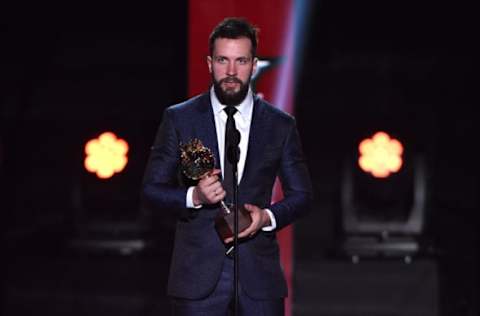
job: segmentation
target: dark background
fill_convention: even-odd
[[[1,194],[0,209],[4,246],[2,307],[6,315],[28,315],[32,310],[83,315],[96,313],[157,314],[165,308],[165,277],[168,265],[172,228],[162,216],[140,206],[140,185],[149,150],[165,107],[187,98],[187,49],[187,9],[187,2],[163,3],[161,8],[122,7],[106,8],[66,8],[57,6],[9,7],[1,10],[0,168]],[[339,194],[343,162],[360,140],[378,130],[386,130],[404,143],[409,153],[421,153],[427,160],[429,194],[425,233],[428,244],[421,255],[438,266],[439,305],[442,315],[476,315],[478,294],[478,155],[476,150],[478,130],[474,114],[478,99],[474,86],[478,53],[476,46],[478,27],[472,6],[459,2],[442,4],[422,1],[400,2],[323,1],[313,3],[307,29],[304,52],[299,58],[299,75],[296,88],[296,116],[315,187],[315,206],[308,220],[299,221],[295,228],[296,262],[302,263],[333,262],[338,240]],[[106,130],[111,130],[130,143],[129,162],[125,171],[106,183],[83,171],[83,145]],[[130,240],[139,238],[150,241],[144,252],[131,255],[89,249],[82,240]]]

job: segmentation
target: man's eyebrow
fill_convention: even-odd
[[[245,59],[249,60],[254,59],[250,56],[241,56],[233,58],[229,58],[228,56],[222,55],[216,55],[212,57],[215,59],[222,58],[230,60],[230,59],[239,60]]]

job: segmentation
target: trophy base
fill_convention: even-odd
[[[233,236],[234,228],[234,220],[235,214],[232,207],[232,212],[228,213],[224,211],[220,211],[215,220],[215,227],[219,235],[223,239],[225,239]],[[239,233],[245,229],[250,225],[252,221],[250,215],[248,211],[242,207],[238,209],[239,211],[239,220],[238,225]]]

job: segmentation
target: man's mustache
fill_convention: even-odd
[[[236,83],[243,84],[243,82],[239,79],[236,77],[226,77],[228,78],[221,79],[219,83],[221,84],[224,83]]]

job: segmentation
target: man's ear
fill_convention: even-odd
[[[209,71],[209,73],[212,73],[212,58],[211,56],[207,56],[207,63]]]
[[[253,62],[252,74],[256,72],[258,59],[257,57],[254,57]]]

